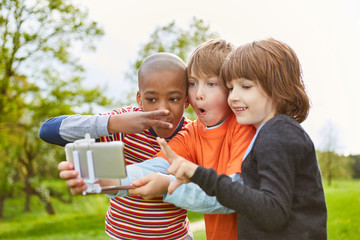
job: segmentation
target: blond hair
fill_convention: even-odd
[[[187,72],[188,78],[192,75],[201,76],[199,77],[219,76],[221,67],[229,53],[234,49],[234,45],[227,41],[223,39],[212,39],[198,46],[191,55],[188,63]]]
[[[310,106],[310,100],[306,93],[304,83],[302,77],[302,72],[300,63],[294,50],[284,43],[272,38],[261,40],[240,46],[231,53],[225,62],[221,71],[220,77],[226,82],[236,79],[244,78],[250,80],[256,81],[272,100],[276,108],[277,114],[286,114],[292,117],[300,123],[307,118]]]

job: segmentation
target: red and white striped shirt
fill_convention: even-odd
[[[183,239],[189,234],[189,222],[187,218],[187,211],[168,203],[162,202],[163,198],[159,197],[149,200],[145,200],[139,196],[127,196],[123,197],[115,197],[110,199],[110,206],[107,212],[105,222],[105,231],[111,238],[118,239]],[[117,133],[107,137],[101,137],[101,141],[123,141],[124,145],[124,149],[125,161],[127,165],[142,162],[153,157],[156,153],[160,151],[160,147],[156,140],[156,134],[151,130],[147,130],[137,134],[129,134]],[[127,112],[142,111],[139,107],[125,107],[116,109],[111,112],[102,115],[115,115]],[[176,131],[180,130],[187,124],[191,122],[184,117]]]

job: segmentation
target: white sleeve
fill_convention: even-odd
[[[109,119],[111,115],[70,115],[63,120],[60,126],[59,131],[60,136],[67,141],[72,142],[78,139],[84,138],[85,134],[89,133],[91,138],[95,138],[96,139],[102,136],[110,136],[107,127]]]
[[[187,183],[189,184],[184,184],[179,187],[175,190],[173,194],[164,194],[164,202],[168,202],[187,210],[197,212],[209,214],[219,214],[234,213],[235,211],[231,209],[225,207],[218,202],[215,196],[208,196],[197,184],[193,183]],[[237,181],[243,183],[241,176],[238,172],[230,176],[233,181]],[[175,179],[172,175],[171,182]]]

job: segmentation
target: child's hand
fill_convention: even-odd
[[[173,175],[177,178],[169,185],[168,189],[168,193],[171,194],[173,193],[175,189],[184,183],[188,183],[190,178],[192,177],[194,173],[198,166],[198,165],[195,164],[179,156],[170,148],[165,140],[158,137],[157,140],[162,150],[171,163],[171,165],[168,170],[168,173]]]
[[[79,173],[78,172],[74,170],[74,166],[71,162],[63,161],[58,164],[58,169],[60,172],[59,176],[61,177],[59,178],[66,180],[66,184],[70,189],[72,194],[80,194],[84,191],[85,191],[87,187],[85,183],[84,182],[83,178],[77,178],[77,177]]]
[[[109,134],[112,134],[120,132],[123,133],[139,133],[152,127],[158,127],[168,129],[170,129],[174,126],[167,120],[170,113],[168,110],[155,110],[157,111],[141,112],[130,112],[111,116],[108,123],[108,130]]]
[[[129,190],[129,194],[134,195],[139,195],[143,197],[145,199],[151,199],[157,196],[161,196],[168,191],[167,190],[167,189],[170,183],[170,176],[159,173],[154,173],[139,179],[130,184],[136,188]]]

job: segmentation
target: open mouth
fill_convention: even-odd
[[[205,109],[199,108],[199,112],[202,114],[203,114],[207,111]]]

